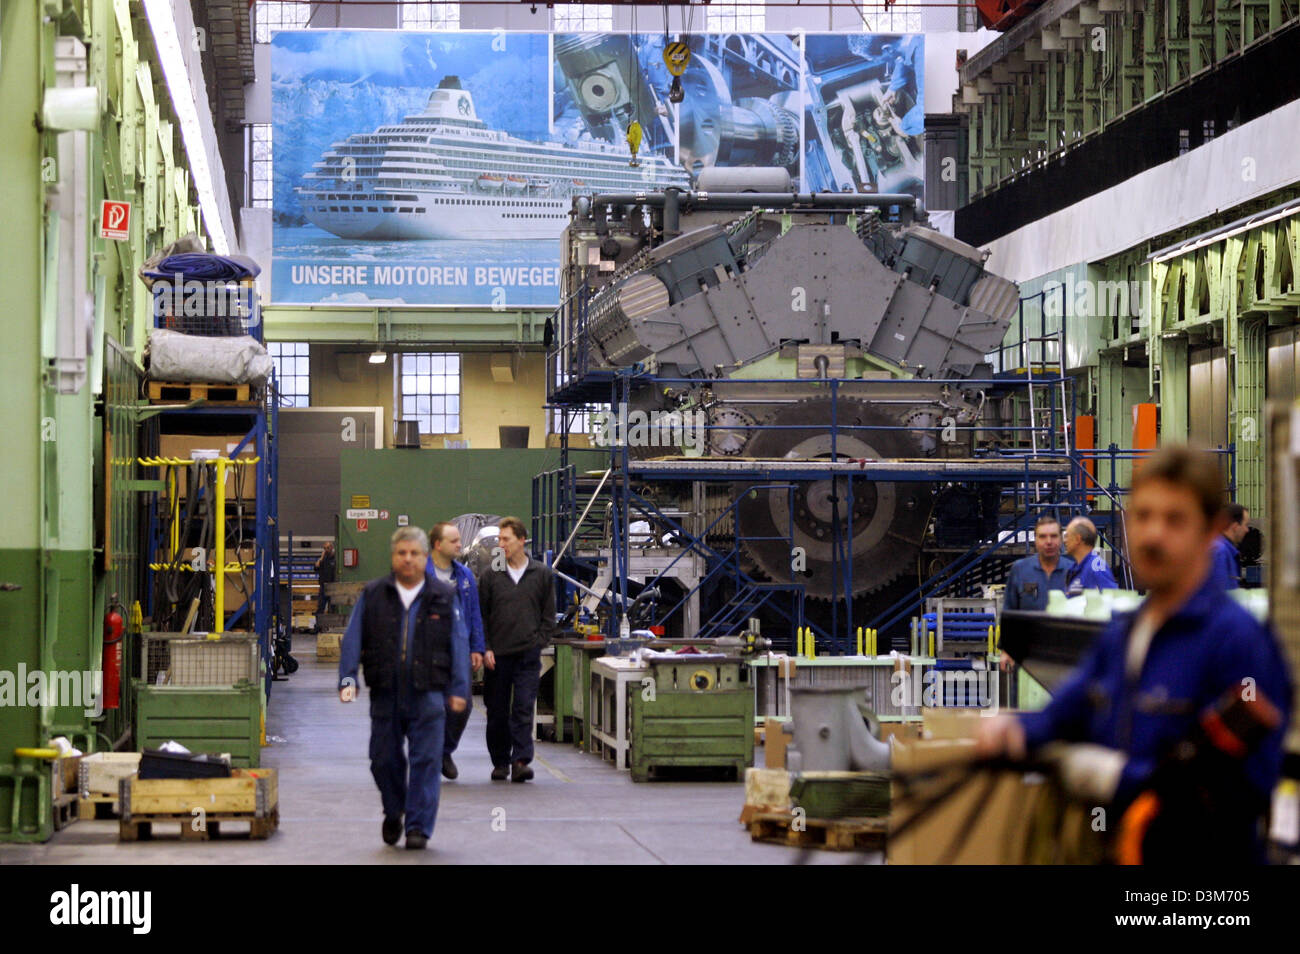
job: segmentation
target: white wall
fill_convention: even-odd
[[[989,243],[991,269],[1018,283],[1073,265],[1099,261],[1147,241],[1300,181],[1300,151],[1295,148],[1296,130],[1300,128],[1300,101],[1295,101],[1220,136],[1202,146]]]

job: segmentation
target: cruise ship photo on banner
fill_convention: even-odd
[[[645,155],[632,167],[626,145],[591,139],[574,142],[531,141],[491,127],[478,116],[473,95],[456,75],[444,75],[422,111],[373,130],[357,132],[330,146],[297,186],[303,214],[315,226],[342,238],[383,241],[400,240],[556,239],[567,223],[572,195],[690,185],[687,173],[662,155]]]

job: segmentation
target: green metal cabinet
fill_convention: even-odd
[[[261,686],[254,684],[242,684],[230,688],[139,686],[137,701],[136,745],[138,749],[156,748],[173,739],[195,753],[229,753],[234,767],[258,768],[262,733],[261,720]]]
[[[634,781],[648,781],[667,768],[734,768],[737,779],[743,778],[744,769],[754,764],[754,692],[746,677],[749,670],[737,659],[721,660],[687,656],[677,660],[651,663],[648,670],[655,690],[629,692],[630,724],[629,766]],[[708,676],[697,680],[700,673]]]

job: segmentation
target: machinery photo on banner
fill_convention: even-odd
[[[808,192],[923,194],[923,40],[922,36],[705,33],[671,39],[663,34],[458,32],[453,34],[335,30],[281,31],[272,38],[273,200],[273,298],[278,304],[491,306],[496,309],[556,305],[561,297],[557,247],[576,195],[693,188],[702,172],[759,168],[788,175],[788,190]],[[730,192],[742,181],[723,174],[713,188]]]

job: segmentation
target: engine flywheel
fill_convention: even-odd
[[[776,583],[792,580],[803,583],[808,598],[837,599],[845,595],[845,560],[834,560],[836,526],[839,530],[841,554],[852,553],[851,593],[856,596],[876,591],[913,567],[929,515],[932,491],[928,483],[852,480],[851,500],[848,477],[794,482],[791,490],[747,482],[732,486],[739,499],[737,537],[762,574]],[[915,458],[925,456],[920,434],[907,430],[857,430],[853,428],[903,428],[909,407],[897,411],[841,398],[835,411],[838,428],[835,450],[838,459]],[[745,457],[777,459],[831,459],[831,399],[816,398],[785,406],[753,437],[744,450]]]

